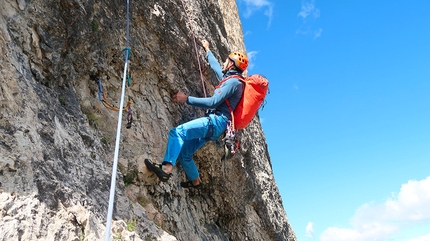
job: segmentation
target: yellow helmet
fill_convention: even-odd
[[[248,65],[248,61],[247,57],[243,54],[239,52],[234,52],[230,54],[229,55],[228,57],[234,62],[235,66],[241,70],[241,71],[245,71]]]

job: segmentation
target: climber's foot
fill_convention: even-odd
[[[145,159],[145,164],[149,170],[156,174],[159,179],[163,182],[167,182],[172,174],[169,174],[163,171],[162,166],[161,164],[154,163],[150,160],[149,159]]]
[[[195,185],[194,183],[193,185],[193,181],[187,181],[185,182],[181,182],[181,187],[186,188],[194,188],[199,189],[203,187],[203,183],[201,182]]]

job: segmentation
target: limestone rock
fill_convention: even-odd
[[[289,224],[273,174],[264,134],[257,116],[242,134],[242,150],[231,160],[221,160],[223,150],[211,142],[196,153],[195,159],[206,187],[201,190],[184,190],[178,184],[186,178],[179,164],[175,169],[173,178],[166,183],[160,183],[155,176],[147,171],[143,163],[143,159],[161,160],[166,144],[168,131],[175,125],[202,115],[204,110],[170,102],[171,96],[179,90],[194,96],[204,96],[204,92],[211,94],[217,81],[209,68],[202,48],[193,44],[204,38],[208,40],[215,55],[221,61],[231,50],[245,51],[241,26],[235,0],[208,0],[130,1],[130,38],[126,39],[126,1],[106,0],[2,0],[0,4],[0,224],[1,240],[103,240],[105,233],[118,113],[107,108],[98,100],[98,87],[96,79],[100,79],[107,99],[112,105],[119,107],[124,66],[123,50],[128,40],[132,55],[129,62],[130,84],[125,90],[125,101],[132,100],[133,123],[129,129],[125,128],[127,110],[123,113],[117,178],[111,236],[111,240],[205,240],[209,241],[240,240],[296,240],[294,232]],[[199,67],[204,77],[202,82]]]

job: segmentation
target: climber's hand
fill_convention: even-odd
[[[185,103],[187,100],[188,96],[184,94],[185,93],[179,91],[178,93],[173,96],[172,101],[174,102]]]
[[[206,52],[209,51],[209,42],[206,40],[202,40],[201,42]]]

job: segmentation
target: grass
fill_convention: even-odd
[[[120,240],[122,237],[121,233],[117,233],[113,238],[115,240]]]
[[[136,230],[137,220],[138,219],[133,219],[129,220],[126,222],[127,226],[127,230],[131,232],[132,232]]]

